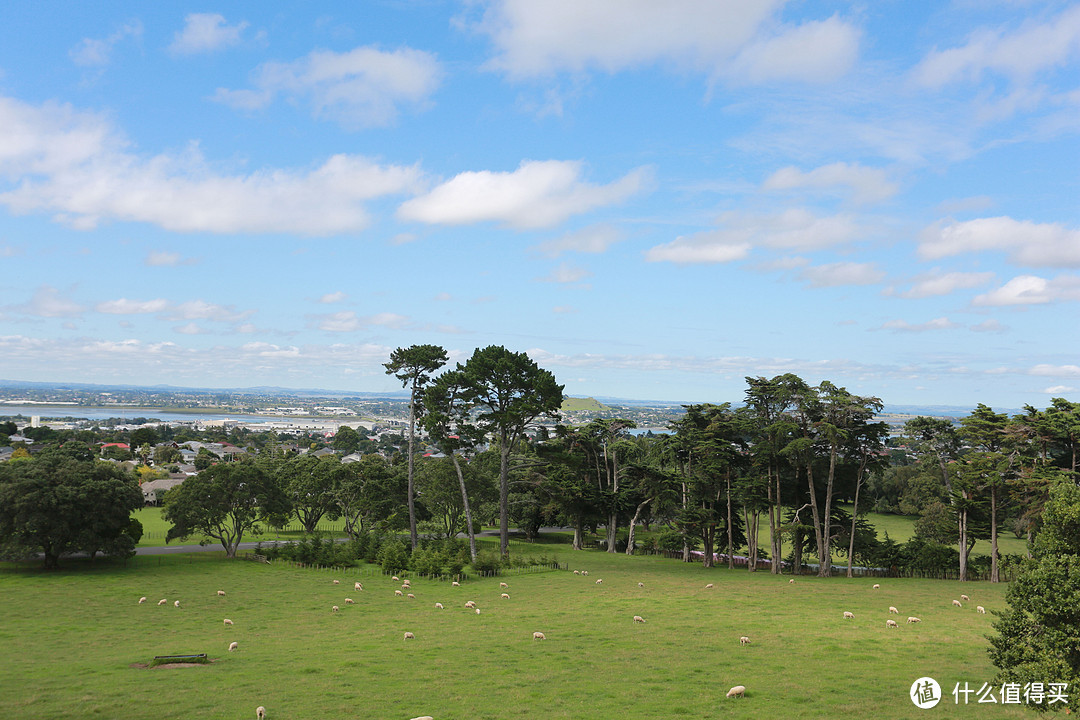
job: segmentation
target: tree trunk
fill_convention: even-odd
[[[685,527],[683,527],[682,532],[684,537],[684,541],[682,551],[682,558],[683,562],[690,562],[690,548],[685,538]],[[684,514],[686,509],[687,501],[687,487],[685,482],[681,483],[682,489],[682,499],[681,503]]]
[[[824,560],[819,566],[819,574],[824,577],[831,577],[831,536],[830,532],[831,520],[831,505],[833,493],[837,452],[836,446],[833,444],[830,455],[830,464],[827,482],[827,488],[825,506],[823,535],[825,556]]]
[[[967,581],[967,510],[965,502],[965,504],[958,512],[958,525],[959,563],[959,581]],[[964,499],[966,502],[966,493]]]
[[[748,571],[752,572],[756,572],[757,566],[758,546],[757,531],[757,518],[758,514],[756,511],[752,512],[744,504],[744,520],[746,527],[748,547]]]
[[[860,466],[857,474],[856,489],[854,500],[854,506],[852,512],[852,522],[849,543],[848,555],[847,578],[853,578],[852,567],[858,509],[859,494],[866,464],[866,455],[863,453],[860,460]]]
[[[825,553],[824,540],[822,533],[820,515],[817,502],[816,493],[813,476],[812,459],[807,462],[807,479],[810,496],[815,537],[817,552],[819,563],[818,575],[823,576],[823,570],[825,566]]]
[[[703,548],[703,568],[709,568],[714,567],[714,551],[715,531],[715,527],[707,527],[702,530]]]
[[[607,545],[606,552],[613,553],[617,552],[616,547],[617,539],[618,517],[617,510],[609,514],[606,530]]]
[[[991,571],[990,582],[995,583],[999,582],[998,548],[997,535],[997,484],[991,486],[991,492],[990,496],[991,500]]]
[[[726,530],[727,538],[727,553],[728,569],[733,569],[734,565],[733,554],[734,550],[733,541],[733,514],[731,490],[731,475],[729,470],[725,476],[726,481],[727,499],[727,510],[726,514],[727,526]]]
[[[475,562],[477,555],[475,537],[470,506],[462,470],[459,459],[455,452],[451,456],[459,481],[466,521],[470,550],[471,559]]]
[[[500,459],[500,555],[507,558],[509,554],[509,488],[508,481],[510,448],[509,447],[509,439],[506,433],[502,433],[501,439]]]
[[[774,501],[774,490],[772,479],[771,470],[767,470],[767,488],[768,510],[770,553],[773,558],[777,557],[778,521],[778,506]],[[770,567],[770,572],[774,574],[777,572],[777,568],[776,563],[772,563]]]
[[[407,493],[407,499],[409,516],[411,549],[415,550],[418,545],[418,540],[414,496],[415,492],[414,485],[414,453],[415,413],[416,386],[414,382],[410,399],[409,435],[408,440]]]
[[[584,513],[578,513],[575,519],[574,532],[572,550],[583,550]]]
[[[648,498],[638,505],[630,521],[628,535],[628,539],[625,553],[632,556],[635,546],[635,528],[638,520],[643,510],[654,498]]]

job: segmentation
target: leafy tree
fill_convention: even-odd
[[[166,536],[166,542],[200,533],[219,540],[230,558],[234,558],[244,535],[252,531],[260,519],[274,525],[283,525],[291,511],[287,495],[279,480],[252,462],[237,462],[215,465],[186,480],[166,493],[163,517],[173,524]]]
[[[334,506],[328,514],[331,518],[344,520],[346,533],[354,540],[360,536],[378,522],[390,526],[396,525],[393,521],[398,508],[404,503],[405,488],[400,487],[399,476],[381,455],[373,454],[363,456],[360,462],[340,464],[332,472],[332,494]]]
[[[216,454],[204,447],[200,447],[193,462],[197,471],[201,471],[205,470],[219,462],[221,458]]]
[[[310,453],[278,461],[263,469],[276,474],[288,497],[294,514],[307,533],[314,533],[319,522],[330,510],[334,505],[333,488],[333,472],[341,463],[335,455],[316,456]]]
[[[113,464],[94,460],[80,461],[52,451],[31,459],[0,464],[0,541],[27,549],[41,550],[46,568],[56,568],[61,555],[79,551],[125,556],[132,554],[138,537],[132,538],[136,528],[131,525],[131,512],[143,506],[143,496],[134,477]]]
[[[152,447],[159,442],[159,437],[157,432],[151,427],[141,427],[131,432],[129,443],[132,448],[137,448],[147,444]]]
[[[1060,482],[1052,488],[1043,515],[1043,526],[1034,543],[1034,558],[1011,584],[1006,592],[1008,607],[994,624],[997,635],[990,637],[989,658],[1000,671],[994,679],[994,683],[1064,682],[1074,689],[1080,681],[1080,488],[1070,482]],[[1049,704],[1044,701],[1040,703],[1029,703],[1039,709],[1061,710],[1062,703]]]
[[[338,429],[333,439],[332,446],[336,452],[342,455],[349,455],[359,451],[361,438],[358,432],[350,426],[346,425],[342,425]]]
[[[430,379],[430,374],[442,367],[449,360],[443,347],[432,345],[414,345],[407,348],[399,348],[392,352],[389,362],[385,363],[386,373],[396,376],[410,392],[410,410],[408,444],[408,488],[407,497],[409,516],[411,549],[416,549],[418,542],[416,526],[414,475],[414,462],[415,426],[418,415],[420,394]]]
[[[988,490],[990,503],[991,582],[998,582],[999,576],[997,541],[999,505],[1010,463],[1003,450],[1009,440],[1007,415],[997,413],[980,402],[970,415],[961,419],[961,434],[980,454],[968,462],[961,472],[968,481],[968,485],[978,490]],[[961,581],[966,579],[966,557],[961,544]]]
[[[8,436],[17,434],[18,430],[17,424],[9,420],[4,422],[0,422],[0,436],[6,437]]]
[[[563,399],[563,386],[557,384],[553,373],[542,369],[524,353],[514,353],[501,346],[490,346],[483,349],[477,349],[464,366],[459,365],[457,369],[463,373],[464,400],[476,410],[474,421],[479,428],[489,432],[497,443],[500,455],[499,485],[500,549],[502,556],[508,556],[509,549],[509,458],[530,423],[541,417],[557,418]]]
[[[154,459],[156,464],[160,465],[174,463],[179,463],[183,460],[179,449],[169,444],[158,446],[154,448]]]

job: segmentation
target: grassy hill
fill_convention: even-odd
[[[598,412],[611,411],[610,407],[592,398],[580,398],[566,397],[560,409],[561,412]]]

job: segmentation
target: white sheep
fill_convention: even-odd
[[[873,587],[873,589],[880,589],[880,584],[875,584],[871,587]]]
[[[464,607],[468,609],[472,609],[476,607],[476,603],[475,602],[470,600],[470,601],[465,602]]]
[[[340,581],[336,579],[335,578],[332,582],[332,584],[336,585],[340,584]]]
[[[643,617],[636,615],[632,617],[635,623],[645,623],[646,621]]]
[[[977,612],[980,614],[986,614],[986,611],[984,607],[980,605],[976,607]]]
[[[595,582],[596,585],[602,584],[603,580],[601,579],[597,579]]]
[[[442,604],[437,602],[436,604],[435,602],[435,608],[440,609],[444,609]]]
[[[223,625],[227,627],[229,626],[233,626],[234,624],[232,620],[227,618],[226,617],[223,621]]]
[[[795,584],[795,579],[791,578],[793,579],[789,579],[789,584]]]
[[[167,604],[167,599],[161,599],[157,604],[158,606],[162,606]]]
[[[400,581],[399,577],[395,575],[396,576],[392,576],[392,580],[396,582]]]
[[[235,642],[231,642],[228,648],[229,652],[236,651],[238,648],[238,642],[234,641]]]
[[[961,600],[965,601],[965,602],[970,600],[970,598],[965,594],[963,594],[960,596]]]
[[[910,615],[907,619],[907,623],[912,624],[921,622],[921,619],[917,617],[911,616]]]
[[[216,594],[218,595],[216,596],[226,596],[226,592],[223,590],[218,590]]]
[[[146,602],[148,597],[144,596],[139,599],[138,604],[142,604]]]
[[[354,604],[354,600],[351,598],[345,598],[344,602],[346,605],[350,605]]]
[[[960,601],[954,599],[952,602],[953,606],[960,607],[962,607],[962,605]]]
[[[359,582],[355,582],[354,585],[354,589],[358,591],[362,591],[363,589],[363,585]]]
[[[432,716],[418,716],[420,717],[413,718],[410,720],[434,720]]]
[[[459,587],[460,585],[461,584],[457,581],[452,581],[452,587]]]
[[[726,697],[730,698],[735,697],[743,697],[746,690],[745,686],[739,685],[733,687],[727,692]]]
[[[574,569],[573,574],[580,574],[579,570]]]
[[[505,593],[502,593],[501,595],[501,599],[510,599],[510,598],[509,594]]]
[[[533,633],[533,639],[536,640],[546,640],[546,638],[543,632],[542,632],[537,631]]]
[[[887,620],[886,621],[886,627],[889,628],[896,628],[899,626],[898,625],[895,620],[889,619]]]
[[[475,608],[475,614],[479,615],[481,614],[481,610],[479,608]]]
[[[742,645],[746,645],[751,643],[751,642],[750,638],[746,636],[742,636],[741,638],[740,636],[740,644]]]
[[[179,608],[180,608],[181,605],[179,600],[175,600],[177,601],[174,601],[174,607]]]
[[[257,720],[265,720],[266,716],[266,710],[264,706],[260,706],[256,708],[256,712]]]
[[[406,580],[401,586],[403,590],[406,590],[411,588],[411,584]]]
[[[888,610],[889,614],[899,614],[897,608],[893,606],[890,606]]]
[[[400,590],[395,590],[395,596],[402,596],[405,594]]]
[[[407,597],[411,599],[415,599],[415,595],[413,593],[409,593],[408,592]]]
[[[403,639],[406,640],[411,639],[415,639],[414,633],[407,631],[404,634]]]
[[[843,616],[844,619],[854,619],[854,615],[853,613],[848,611],[844,611]]]
[[[705,586],[705,589],[712,589],[714,588],[714,584],[712,583],[710,583]]]
[[[582,575],[587,576],[589,574],[587,570],[583,570],[581,573]]]
[[[332,608],[331,612],[334,613],[335,613],[339,612],[339,608],[337,605],[333,605]]]
[[[639,588],[643,588],[644,587],[644,583],[642,582],[638,582],[638,586]]]
[[[500,582],[500,588],[508,588],[508,584],[505,582]]]

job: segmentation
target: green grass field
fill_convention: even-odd
[[[393,595],[400,585],[369,566],[348,571],[321,571],[222,559],[219,554],[138,558],[122,566],[77,567],[52,573],[0,565],[0,631],[0,718],[253,718],[256,705],[268,708],[268,720],[362,718],[403,719],[429,714],[438,720],[500,718],[833,718],[856,714],[878,718],[921,717],[907,695],[912,681],[926,675],[936,678],[946,694],[937,712],[946,717],[1033,717],[1017,706],[956,706],[950,692],[957,681],[978,687],[994,675],[985,650],[993,616],[976,614],[974,605],[1002,609],[1004,585],[919,580],[866,580],[789,578],[695,566],[656,557],[630,557],[544,544],[535,549],[589,572],[587,578],[565,570],[468,580],[456,588],[442,581],[413,580],[414,600]],[[147,669],[132,667],[157,655],[201,652],[217,660],[209,666]],[[725,699],[725,692],[736,683],[748,687],[745,699]],[[900,628],[886,629],[890,604],[900,609]],[[963,591],[972,597],[960,610],[950,604]],[[480,616],[462,607],[466,599],[478,602]],[[500,599],[500,580],[508,583],[509,600]],[[920,625],[903,623],[908,614],[922,618]],[[237,653],[226,652],[231,640],[240,643]],[[545,632],[547,640],[533,641],[533,631]],[[366,589],[352,590],[358,578]],[[742,634],[753,642],[740,647]]]

